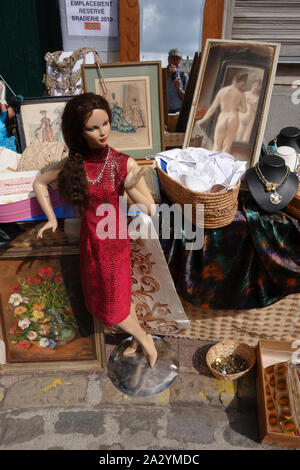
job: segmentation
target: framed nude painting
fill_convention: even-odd
[[[280,48],[279,44],[231,40],[221,40],[207,39],[202,59],[186,130],[183,148],[188,147],[192,138],[194,145],[218,152],[225,152],[231,154],[238,160],[247,161],[249,167],[254,165],[259,158],[262,143],[267,119]]]
[[[101,64],[101,74],[98,67],[94,65],[82,65],[83,82],[85,92],[91,92],[106,96],[112,109],[112,129],[110,137],[111,146],[119,151],[130,154],[133,158],[142,158],[159,152],[164,149],[163,116],[161,61],[145,62],[115,63]]]
[[[10,257],[4,255],[0,257],[1,284],[0,289],[0,374],[22,372],[20,373],[71,370],[91,370],[103,368],[104,342],[101,325],[89,314],[85,307],[81,289],[80,276],[79,255],[73,254],[68,254],[69,247],[59,250],[48,246],[43,255],[39,254],[22,256],[15,247]]]
[[[20,111],[17,115],[17,122],[21,151],[23,152],[27,146],[33,143],[41,143],[47,141],[58,141],[63,142],[63,138],[61,128],[61,118],[66,102],[72,98],[72,96],[61,96],[59,97],[45,97],[24,99],[20,107]]]

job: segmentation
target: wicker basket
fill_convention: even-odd
[[[240,185],[240,180],[235,187],[225,192],[215,193],[193,191],[172,178],[157,165],[157,171],[161,186],[172,203],[179,203],[183,210],[185,204],[192,204],[192,221],[194,225],[200,225],[206,228],[218,228],[226,226],[232,222],[236,214],[238,203],[238,196]],[[196,222],[197,220],[201,220],[202,206],[198,207],[199,204],[204,205],[204,224]],[[198,212],[199,214],[197,219]]]
[[[206,362],[208,367],[210,371],[216,378],[224,380],[235,380],[249,372],[254,365],[256,360],[255,348],[251,347],[245,343],[241,343],[234,341],[224,341],[218,343],[210,348],[206,356]],[[218,357],[222,356],[226,357],[231,354],[237,354],[244,358],[248,363],[249,367],[245,370],[241,372],[234,374],[224,374],[211,367],[211,365]]]

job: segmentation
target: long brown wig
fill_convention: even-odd
[[[98,95],[91,93],[84,93],[73,98],[67,102],[62,115],[62,131],[65,142],[69,150],[69,157],[66,162],[58,177],[58,190],[64,202],[68,205],[72,206],[77,213],[82,214],[83,210],[87,208],[89,200],[89,194],[84,163],[88,150],[87,144],[83,136],[84,127],[91,114],[94,109],[102,109],[107,112],[110,124],[112,121],[112,113],[109,105],[106,99]]]

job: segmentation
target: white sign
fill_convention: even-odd
[[[118,36],[118,0],[112,0],[105,1],[97,0],[65,0],[68,31],[68,36]]]

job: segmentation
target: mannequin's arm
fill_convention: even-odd
[[[124,187],[131,201],[135,204],[141,204],[146,207],[147,213],[151,215],[151,206],[155,204],[154,200],[148,187],[143,177],[144,168],[139,167],[137,163],[131,158],[129,158],[127,164],[127,175],[124,182]]]
[[[42,238],[43,231],[51,229],[54,233],[58,225],[57,222],[56,215],[55,215],[49,194],[48,187],[49,184],[57,180],[59,174],[64,165],[66,158],[51,169],[52,170],[47,171],[35,179],[33,183],[33,188],[37,199],[42,209],[48,220],[48,221],[39,231],[36,238]]]

